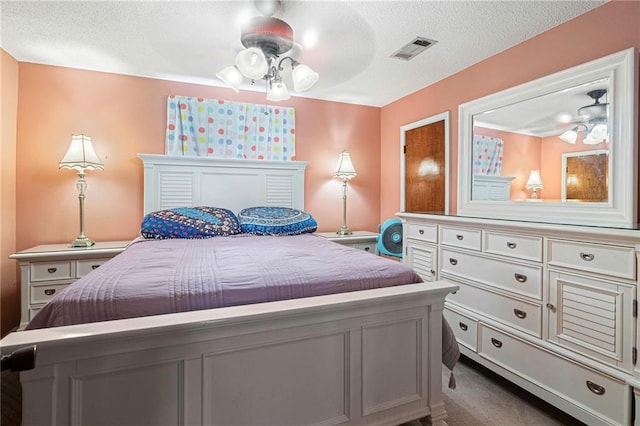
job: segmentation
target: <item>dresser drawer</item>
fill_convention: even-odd
[[[478,256],[468,253],[464,253],[442,248],[440,257],[441,261],[440,271],[444,273],[478,282],[491,287],[504,289],[510,292],[514,292],[541,300],[542,292],[542,267],[522,264],[514,261],[493,259]]]
[[[34,262],[29,265],[30,271],[30,282],[37,282],[57,280],[67,280],[73,278],[73,261],[55,261],[53,262]]]
[[[475,250],[481,250],[481,230],[469,229],[454,227],[440,226],[440,242],[443,244]]]
[[[443,313],[445,318],[453,330],[454,333],[459,344],[463,345],[475,352],[477,349],[477,330],[478,324],[477,320],[470,318],[449,309],[444,309]]]
[[[633,247],[625,247],[605,245],[599,245],[577,242],[558,240],[549,240],[549,247],[548,262],[550,266],[558,266],[565,267],[625,278],[636,279],[635,253]]]
[[[564,398],[606,419],[608,424],[629,424],[631,395],[625,383],[557,355],[484,325],[479,324],[479,355],[537,385],[561,395]]]
[[[541,337],[541,313],[542,309],[540,305],[515,299],[462,283],[456,282],[460,288],[457,292],[447,296],[446,300],[455,304],[459,304],[487,317],[516,328],[522,331],[537,337]]]
[[[540,262],[542,261],[542,249],[543,245],[541,237],[533,237],[499,233],[490,231],[484,232],[484,251],[488,253],[502,255]]]
[[[416,224],[412,223],[407,223],[407,237],[416,239],[424,241],[433,242],[433,243],[437,242],[437,226],[433,225]]]
[[[110,258],[97,258],[95,259],[84,259],[76,261],[76,277],[80,278],[89,273],[91,270],[96,269],[103,264],[107,262]]]
[[[42,304],[46,303],[66,287],[70,284],[58,284],[56,285],[32,286],[30,294],[30,303],[35,304]]]

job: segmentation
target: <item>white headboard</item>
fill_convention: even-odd
[[[203,157],[182,157],[152,154],[137,154],[144,164],[144,214],[154,211],[176,207],[211,206],[227,208],[237,213],[244,208],[254,206],[280,206],[304,209],[304,175],[307,162],[299,161],[266,161],[231,159],[215,159]]]

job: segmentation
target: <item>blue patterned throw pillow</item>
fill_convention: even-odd
[[[212,207],[195,207],[191,208],[183,207],[151,212],[144,217],[141,226],[141,234],[144,238],[153,239],[183,238],[188,239],[197,239],[232,235],[240,232],[239,222],[234,213],[228,209]]]
[[[244,209],[238,214],[241,230],[244,233],[260,235],[296,235],[306,233],[311,233],[317,231],[317,222],[309,213],[296,209],[285,207],[268,207],[258,206]]]

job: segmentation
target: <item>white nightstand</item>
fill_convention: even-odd
[[[94,246],[87,248],[72,248],[67,244],[58,244],[40,245],[14,254],[9,257],[19,262],[21,278],[21,320],[19,330],[24,329],[29,321],[55,294],[59,293],[62,289],[123,251],[130,241],[116,241],[112,242],[97,242]]]
[[[377,242],[378,234],[373,232],[363,231],[353,231],[353,233],[349,235],[340,235],[335,232],[320,232],[315,234],[335,242],[348,246],[369,252],[374,254],[378,254],[377,247]]]

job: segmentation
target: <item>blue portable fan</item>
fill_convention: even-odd
[[[379,236],[377,242],[378,250],[380,254],[397,257],[402,257],[402,221],[399,219],[389,219],[379,226]]]

